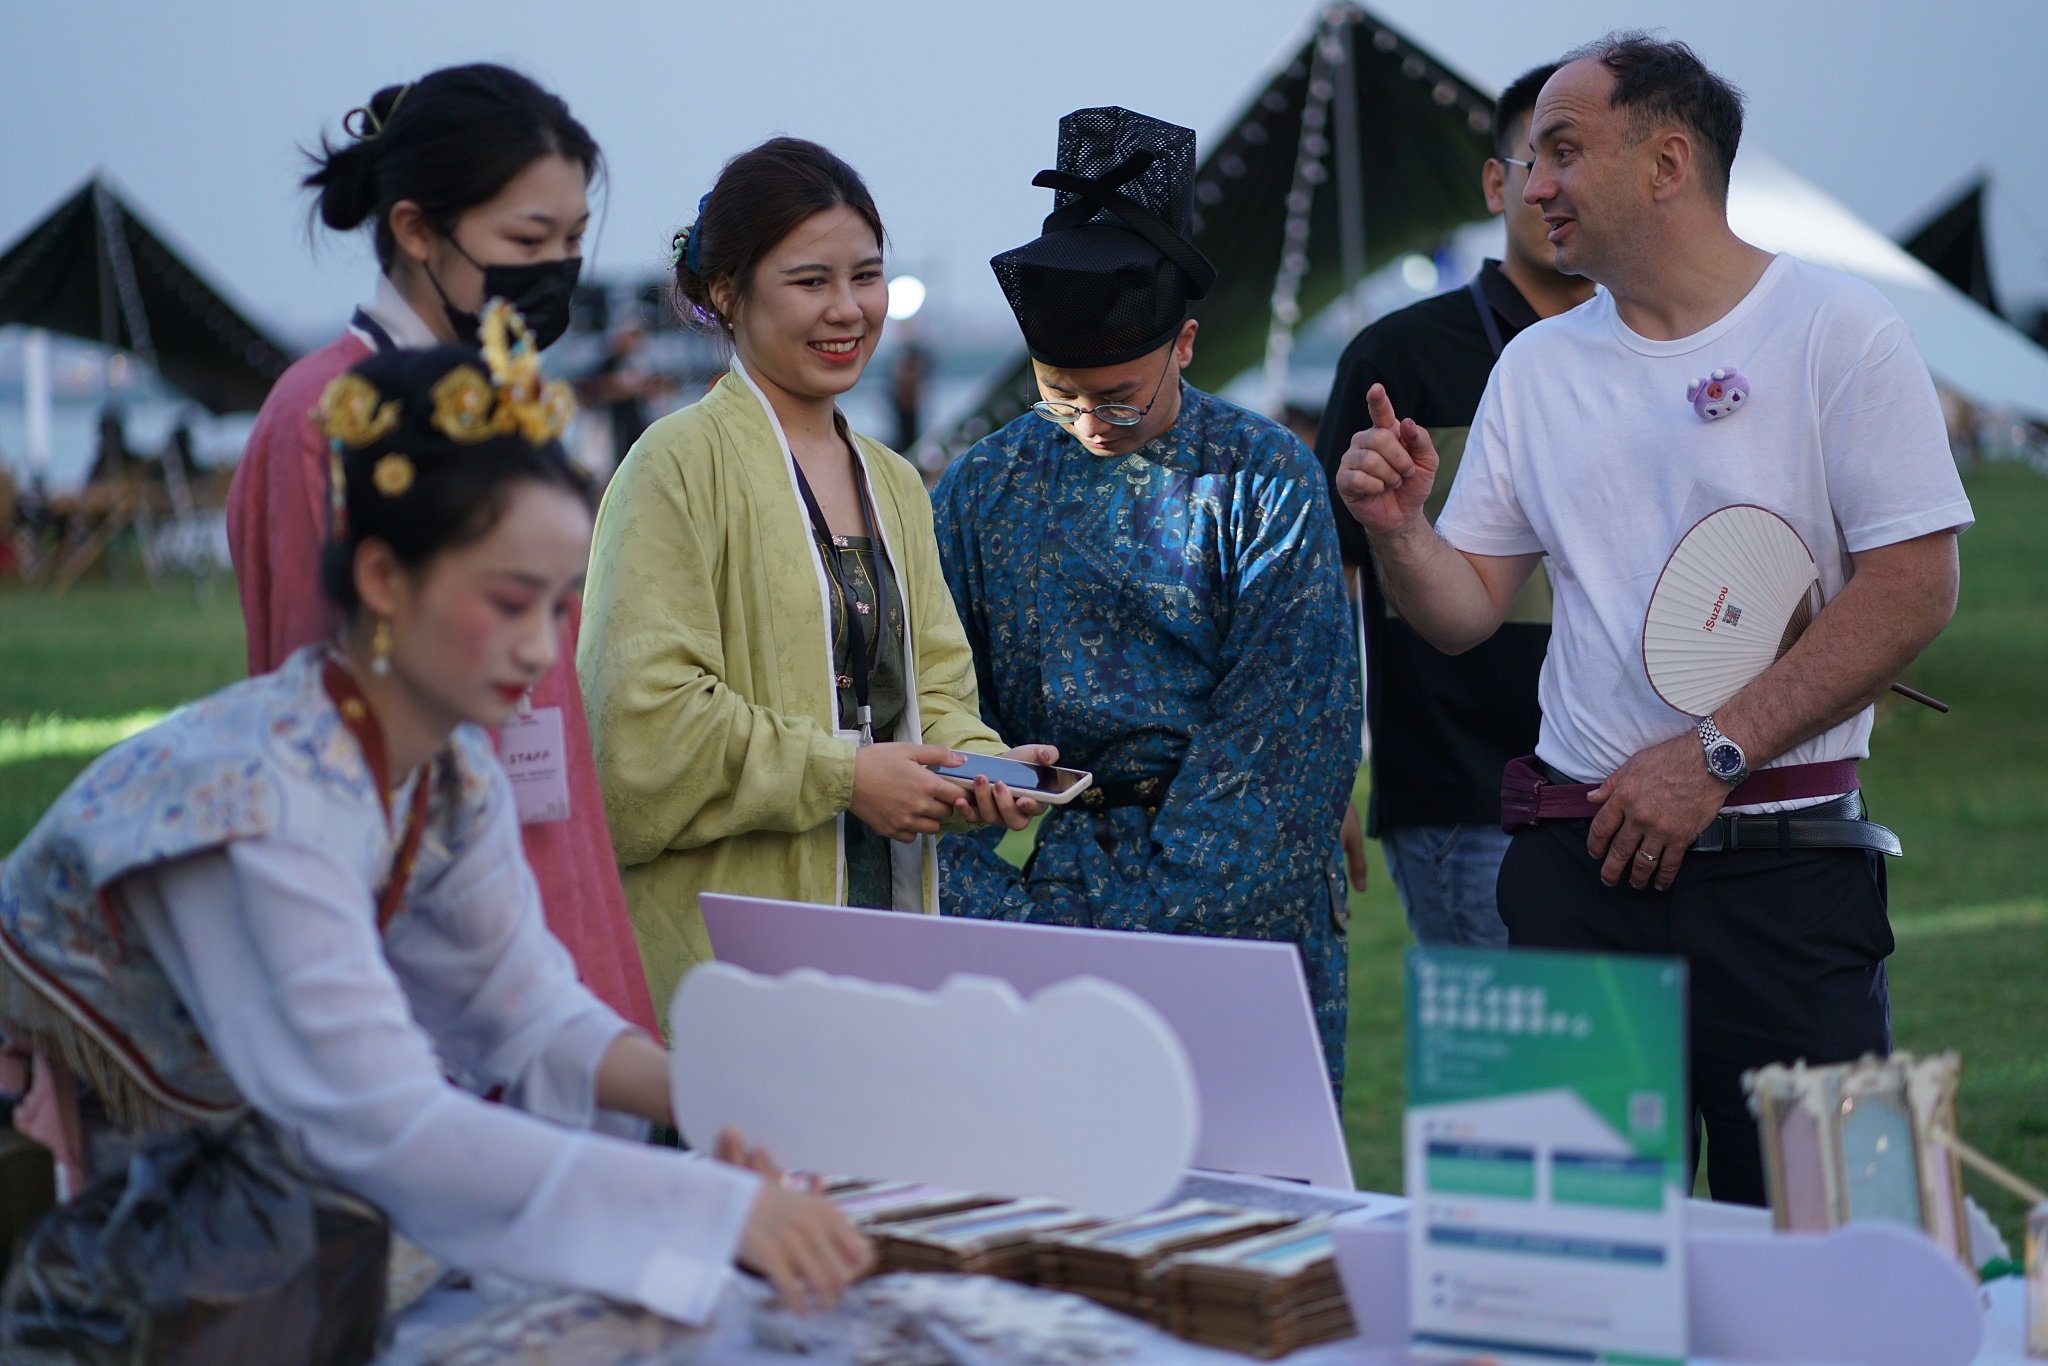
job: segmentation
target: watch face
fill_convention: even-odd
[[[1743,768],[1743,759],[1740,749],[1734,743],[1724,740],[1711,747],[1706,753],[1706,761],[1710,771],[1715,777],[1726,780],[1734,777]]]

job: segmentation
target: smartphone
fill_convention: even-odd
[[[954,751],[955,756],[965,761],[958,766],[934,769],[938,774],[971,787],[976,777],[986,777],[990,783],[1005,783],[1014,793],[1059,806],[1071,800],[1092,785],[1093,773],[1045,765],[1031,764],[1000,757]]]

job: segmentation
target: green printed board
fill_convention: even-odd
[[[1578,1355],[1583,1359],[1618,1362],[1680,1362],[1685,1354],[1684,1207],[1686,1171],[1685,965],[1678,960],[1536,951],[1422,947],[1410,951],[1406,966],[1408,1097],[1406,1153],[1411,1210],[1411,1320],[1419,1344]]]

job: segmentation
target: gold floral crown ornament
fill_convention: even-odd
[[[313,423],[328,437],[328,492],[336,537],[348,536],[348,477],[342,468],[342,445],[356,451],[381,441],[398,427],[401,403],[377,393],[377,386],[353,373],[335,376],[319,397],[319,408],[313,409]],[[394,451],[371,468],[371,482],[385,498],[400,498],[412,485],[412,461]]]
[[[500,436],[519,435],[535,446],[560,437],[574,411],[574,401],[567,383],[545,379],[532,334],[514,307],[502,299],[493,299],[483,311],[479,333],[489,378],[470,365],[459,365],[447,373],[433,388],[433,425],[451,439],[461,444],[474,444]]]
[[[377,442],[396,428],[401,420],[401,403],[398,399],[383,400],[373,383],[354,373],[345,373],[329,381],[313,414],[316,426],[329,439],[329,488],[332,529],[337,539],[347,536],[346,479],[340,453],[342,447],[361,449]],[[381,461],[374,477],[381,491],[389,481]],[[411,471],[408,461],[404,484],[411,485]]]
[[[326,386],[315,412],[316,424],[328,439],[359,450],[375,443],[397,427],[401,419],[401,402],[395,398],[380,402],[381,394],[370,381],[351,371],[338,376]]]

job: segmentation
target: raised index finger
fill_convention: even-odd
[[[1399,421],[1382,383],[1374,383],[1368,393],[1368,409],[1375,427],[1392,430],[1398,427]]]

